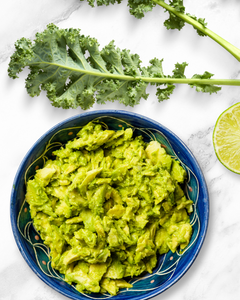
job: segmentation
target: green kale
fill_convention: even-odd
[[[169,13],[169,18],[164,21],[164,26],[168,29],[176,29],[181,30],[185,25],[187,23],[193,26],[193,28],[197,30],[198,35],[203,36],[208,36],[224,48],[240,62],[240,50],[214,32],[207,28],[207,24],[204,18],[198,18],[195,16],[185,12],[185,8],[183,0],[170,0],[168,5],[165,0],[128,0],[128,4],[130,13],[134,16],[139,19],[143,18],[146,12],[150,11],[157,5],[164,7],[165,11]],[[87,0],[91,6],[98,5],[106,5],[118,3],[121,3],[122,0],[106,0],[98,1],[92,0]],[[79,1],[85,1],[81,0]]]
[[[79,29],[59,29],[55,24],[49,24],[43,32],[37,33],[34,42],[26,38],[22,38],[15,43],[16,50],[11,57],[8,70],[9,76],[14,79],[25,67],[29,68],[30,72],[26,79],[26,89],[30,96],[38,96],[42,90],[47,92],[47,96],[51,102],[53,106],[66,109],[80,107],[85,110],[90,108],[96,102],[103,105],[106,101],[118,101],[127,106],[134,106],[140,102],[141,98],[146,100],[148,96],[146,89],[149,84],[157,86],[156,96],[160,102],[169,98],[175,88],[175,84],[188,84],[192,87],[195,86],[198,91],[211,93],[216,92],[221,88],[214,85],[240,85],[240,80],[223,80],[211,79],[213,74],[207,72],[203,75],[195,75],[191,78],[186,78],[184,74],[187,63],[176,64],[172,76],[164,74],[162,66],[163,61],[156,58],[150,60],[150,65],[146,67],[141,67],[141,62],[140,57],[136,54],[131,54],[129,50],[121,50],[115,46],[113,40],[100,51],[97,40],[88,36],[81,35]],[[163,84],[165,88],[160,88]]]

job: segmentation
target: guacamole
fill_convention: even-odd
[[[53,152],[54,159],[48,159],[42,169],[38,169],[33,179],[28,180],[26,196],[34,226],[39,233],[43,241],[50,249],[51,263],[52,267],[64,275],[65,281],[74,285],[79,292],[108,293],[115,296],[120,288],[130,288],[133,286],[127,281],[132,277],[147,272],[151,273],[157,263],[158,255],[186,248],[189,243],[192,232],[189,215],[193,210],[191,200],[187,199],[181,187],[186,178],[186,172],[178,162],[166,153],[165,149],[156,141],[145,143],[141,135],[134,138],[132,128],[123,129],[116,131],[105,129],[98,123],[90,122],[79,131],[76,138],[70,141],[63,147]]]

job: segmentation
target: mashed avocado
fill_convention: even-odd
[[[28,181],[26,199],[30,207],[30,212],[35,227],[44,242],[50,249],[52,267],[65,275],[65,280],[70,284],[74,284],[78,291],[98,293],[105,292],[115,295],[120,288],[129,288],[133,286],[123,278],[137,276],[146,271],[151,273],[157,262],[157,256],[170,251],[175,252],[177,248],[184,249],[188,245],[192,232],[189,215],[192,211],[192,201],[186,198],[181,186],[186,178],[186,173],[178,161],[174,160],[156,140],[146,144],[141,136],[133,137],[133,132],[131,128],[123,129],[118,131],[104,130],[100,124],[90,122],[79,131],[76,138],[70,141],[62,148],[53,152],[55,159],[47,161],[42,169],[37,170],[34,178]]]

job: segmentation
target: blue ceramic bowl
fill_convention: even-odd
[[[14,182],[11,197],[11,221],[13,233],[18,247],[24,258],[33,271],[47,284],[59,292],[71,299],[79,300],[86,299],[101,299],[108,298],[130,300],[149,299],[161,293],[170,287],[179,280],[190,267],[196,258],[201,248],[206,234],[209,215],[209,203],[207,187],[201,170],[196,160],[190,151],[176,135],[160,124],[148,118],[137,114],[124,111],[105,110],[84,113],[68,119],[58,124],[43,135],[33,146],[29,151],[23,160],[17,172]],[[166,147],[167,152],[179,160],[188,173],[188,179],[185,188],[185,192],[189,198],[194,201],[194,211],[191,215],[191,223],[193,227],[193,234],[189,246],[181,253],[168,253],[159,257],[158,264],[152,274],[147,274],[130,280],[134,288],[121,290],[119,294],[115,296],[107,294],[83,294],[76,291],[74,287],[65,283],[61,275],[52,269],[49,260],[49,250],[42,242],[34,228],[31,221],[28,204],[25,201],[25,181],[34,174],[36,169],[42,166],[46,158],[51,156],[52,151],[73,138],[82,126],[95,119],[98,119],[110,128],[116,130],[122,127],[133,127],[135,135],[142,135],[146,141],[157,140]]]

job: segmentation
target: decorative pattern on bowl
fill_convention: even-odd
[[[193,234],[190,243],[187,248],[180,252],[173,253],[170,251],[166,254],[160,257],[157,266],[152,274],[147,274],[133,278],[129,282],[134,286],[130,289],[123,289],[118,293],[125,295],[134,292],[140,293],[156,289],[172,277],[179,262],[185,253],[187,251],[193,246],[199,234],[200,229],[200,225],[197,208],[199,185],[197,178],[193,172],[184,164],[181,161],[173,149],[167,138],[161,131],[150,128],[138,128],[120,119],[109,117],[115,122],[110,122],[109,126],[104,121],[105,118],[109,119],[107,115],[92,121],[94,122],[99,120],[103,127],[110,129],[118,130],[123,127],[125,128],[130,127],[133,129],[135,135],[142,135],[145,141],[149,142],[153,140],[157,140],[173,158],[179,160],[189,176],[185,186],[185,193],[189,199],[194,200],[194,210],[190,217],[193,228]],[[24,201],[18,217],[18,228],[23,237],[27,240],[35,255],[36,262],[43,273],[53,278],[64,281],[63,276],[53,269],[50,262],[50,251],[43,243],[38,234],[35,230],[30,216],[28,204]],[[81,128],[82,126],[79,127],[69,128],[63,129],[54,134],[41,155],[30,165],[25,174],[25,183],[34,173],[38,168],[43,166],[46,160],[51,157],[51,153],[64,144],[58,141],[64,140],[65,141],[75,138],[76,134]],[[114,297],[108,294],[96,295],[83,294],[85,297],[93,299],[106,298]]]
[[[13,188],[12,197],[12,202],[17,193],[22,199],[18,200],[21,204],[18,209],[18,213],[11,217],[14,235],[20,250],[28,263],[33,270],[41,279],[64,295],[76,300],[81,299],[103,299],[107,298],[122,299],[148,299],[164,291],[177,281],[188,269],[196,257],[202,245],[206,233],[208,221],[208,196],[204,178],[202,177],[201,171],[197,165],[197,174],[189,164],[188,160],[190,154],[193,165],[197,163],[192,155],[183,143],[167,129],[158,123],[138,115],[125,112],[107,111],[106,115],[99,111],[96,116],[91,118],[91,113],[86,113],[87,120],[80,126],[78,126],[77,118],[63,124],[62,128],[57,131],[57,127],[50,132],[44,138],[48,141],[37,148],[37,154],[31,156],[31,151],[27,154],[28,162],[24,171],[20,168],[22,172],[22,179],[18,173],[15,180],[15,185],[20,185],[24,186],[19,193]],[[190,217],[193,233],[188,247],[183,250],[172,253],[170,250],[167,254],[159,256],[158,263],[151,274],[144,273],[143,275],[133,278],[128,281],[134,286],[129,289],[121,289],[116,297],[108,294],[87,294],[79,293],[73,286],[68,284],[64,281],[64,277],[51,267],[50,254],[48,247],[44,245],[39,235],[33,226],[29,211],[28,205],[24,199],[26,181],[34,175],[36,170],[44,165],[45,161],[52,156],[52,152],[70,140],[74,138],[83,125],[90,121],[99,121],[106,128],[117,130],[121,128],[131,127],[134,131],[134,135],[142,135],[145,141],[157,140],[173,158],[179,161],[187,173],[187,181],[185,185],[185,195],[194,202],[193,206],[194,210]],[[148,125],[151,121],[153,126],[149,127],[141,127],[143,122],[142,117]],[[205,193],[203,196],[200,188],[205,187]],[[199,204],[204,213],[199,214]],[[199,195],[201,191],[201,202],[199,202]],[[74,124],[74,126],[66,126],[69,124]]]

